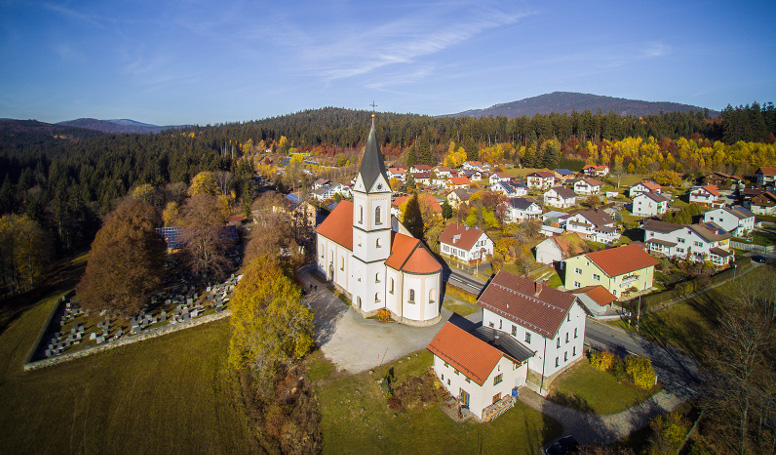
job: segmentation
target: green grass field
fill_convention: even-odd
[[[230,327],[226,320],[216,322],[32,372],[23,372],[22,365],[43,323],[62,292],[54,292],[33,306],[8,325],[0,337],[0,410],[0,453],[253,453],[259,451],[243,407],[237,378],[225,366]]]
[[[464,317],[479,311],[480,308],[474,305],[459,300],[455,300],[450,298],[445,298],[443,302],[443,307],[447,308],[447,309]]]
[[[372,376],[367,372],[350,376],[339,375],[331,370],[329,376],[321,377],[320,371],[325,370],[318,363],[329,362],[319,355],[310,359],[310,369],[316,372],[316,390],[321,404],[324,435],[324,454],[401,453],[538,453],[542,445],[560,435],[561,429],[559,424],[520,403],[493,422],[482,424],[468,422],[457,424],[443,413],[437,405],[394,412],[388,409],[376,380],[384,376],[390,367],[394,368],[396,381],[400,382],[408,376],[419,376],[432,365],[432,354],[424,350],[394,363],[377,369]]]
[[[660,390],[659,386],[648,390],[642,389],[626,381],[621,382],[610,373],[597,370],[586,361],[582,361],[564,373],[553,383],[550,399],[557,402],[579,410],[596,414],[612,414],[620,412],[645,400]]]

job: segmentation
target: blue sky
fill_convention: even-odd
[[[407,112],[436,115],[483,107],[556,91],[571,91],[654,101],[682,102],[719,110],[729,104],[776,101],[776,40],[773,35],[776,13],[775,1],[490,1],[244,1],[85,0],[69,1],[0,0],[0,116],[55,122],[83,117],[124,118],[155,124],[202,124],[252,120],[326,106],[368,109],[374,99],[378,111]]]

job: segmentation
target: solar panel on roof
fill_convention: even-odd
[[[168,249],[177,249],[185,246],[185,242],[182,240],[183,232],[183,227],[163,227],[161,228],[156,228],[156,230],[166,241]],[[231,225],[222,227],[222,236],[236,242],[239,242],[239,235],[235,226]]]

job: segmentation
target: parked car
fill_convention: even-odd
[[[757,255],[751,257],[752,261],[760,263],[765,263],[767,262],[767,258],[763,256]]]
[[[545,455],[561,455],[575,453],[578,451],[579,445],[575,438],[570,435],[564,436],[557,439],[548,445],[542,448],[542,453]]]

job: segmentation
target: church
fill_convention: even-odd
[[[442,266],[418,239],[414,238],[404,226],[390,215],[392,193],[382,154],[376,139],[373,114],[371,128],[353,191],[353,202],[341,201],[317,230],[317,267],[319,272],[350,297],[353,308],[364,317],[374,316],[380,309],[387,309],[395,321],[414,326],[426,326],[434,324],[440,320]]]

